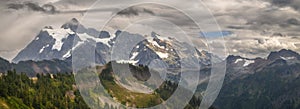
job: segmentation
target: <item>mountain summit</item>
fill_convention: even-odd
[[[185,55],[192,55],[200,60],[202,65],[208,65],[211,57],[210,53],[207,52],[205,56],[195,48],[189,46],[189,45],[167,37],[163,37],[158,34],[154,32],[150,33],[150,37],[137,34],[132,34],[128,32],[118,30],[115,34],[111,34],[106,31],[99,31],[95,29],[91,28],[87,28],[82,25],[77,19],[74,18],[69,21],[61,26],[61,28],[56,29],[48,26],[41,30],[34,40],[21,51],[12,61],[15,63],[22,61],[30,60],[37,61],[57,59],[62,60],[66,60],[71,63],[72,51],[77,50],[78,47],[84,47],[88,48],[94,46],[91,42],[96,44],[95,53],[95,62],[98,64],[105,64],[110,61],[111,57],[110,57],[113,46],[115,46],[116,40],[120,35],[124,36],[122,40],[130,42],[130,38],[125,37],[133,37],[142,38],[143,40],[134,47],[130,52],[129,56],[129,60],[120,60],[126,62],[134,62],[134,64],[141,64],[146,65],[151,64],[151,60],[159,59],[164,61],[171,67],[180,67],[180,59],[175,49],[193,48],[194,51],[198,51],[198,53],[190,54],[190,52],[185,53]],[[173,45],[180,45],[182,48],[177,48]]]
[[[97,52],[97,55],[102,55],[109,51],[109,46],[108,41],[111,41],[110,36],[108,32],[101,32],[94,29],[88,28],[86,28],[82,25],[81,25],[77,19],[73,18],[72,20],[62,25],[61,28],[55,29],[49,27],[51,26],[48,26],[41,30],[40,32],[33,41],[22,50],[12,61],[12,62],[17,63],[20,61],[32,60],[35,61],[47,60],[56,59],[62,60],[71,59],[71,55],[73,49],[74,51],[78,46],[87,45],[82,43],[86,43],[90,41],[94,41],[98,43],[96,44],[102,47],[99,49],[102,53]],[[105,63],[102,58],[97,62],[101,63]]]
[[[268,57],[269,60],[284,59],[284,60],[293,59],[300,59],[300,58],[299,54],[291,50],[283,49],[277,52],[271,52],[269,56]]]

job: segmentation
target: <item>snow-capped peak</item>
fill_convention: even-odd
[[[14,62],[17,62],[25,60],[36,60],[59,59],[64,60],[71,59],[72,55],[72,51],[76,51],[80,48],[95,46],[92,44],[87,43],[96,43],[95,54],[97,57],[95,61],[99,64],[104,64],[110,61],[109,57],[112,48],[115,44],[115,42],[119,35],[122,31],[118,30],[115,34],[111,34],[105,31],[99,31],[95,29],[89,28],[85,28],[82,24],[81,26],[77,19],[73,19],[61,27],[62,28],[55,29],[51,27],[44,28],[37,37],[25,48],[20,52],[14,60]],[[119,60],[118,62],[122,63],[143,64],[147,65],[154,59],[160,59],[169,62],[171,66],[176,67],[180,66],[180,58],[176,51],[175,53],[176,48],[173,48],[172,44],[174,40],[167,37],[163,37],[156,33],[152,32],[151,36],[145,37],[144,36],[145,40],[144,40],[134,47],[130,54],[129,60]],[[133,34],[127,32],[128,38],[132,35],[136,35],[140,37],[144,37],[141,35]]]
[[[110,47],[112,46],[108,43],[113,39],[114,39],[114,37],[102,38],[98,38],[91,36],[86,33],[81,33],[83,34],[77,34],[82,41],[92,40],[98,43],[99,42],[100,42]]]
[[[55,49],[58,51],[60,51],[62,47],[63,43],[63,39],[67,38],[69,35],[74,34],[76,33],[74,32],[70,29],[69,28],[67,29],[62,28],[58,29],[48,29],[46,28],[41,31],[43,31],[48,32],[49,36],[53,36],[51,37],[55,39],[55,42],[53,46],[52,45],[52,50],[56,50]]]
[[[255,61],[254,60],[244,59],[239,58],[235,60],[237,61],[233,62],[236,64],[240,62],[241,62],[245,63],[242,65],[245,67],[251,64],[255,63]]]

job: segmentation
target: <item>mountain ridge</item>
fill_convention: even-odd
[[[17,55],[12,61],[13,63],[17,63],[21,61],[26,61],[31,60],[35,61],[50,60],[54,59],[72,61],[72,52],[77,50],[79,48],[88,48],[90,47],[95,48],[95,59],[96,64],[101,64],[103,65],[110,61],[112,53],[112,48],[116,48],[116,42],[118,38],[122,38],[125,42],[129,42],[133,40],[126,37],[135,37],[143,40],[136,45],[132,50],[129,55],[129,60],[121,60],[124,62],[134,62],[134,64],[140,64],[147,65],[151,64],[152,60],[156,59],[165,61],[170,67],[179,67],[181,58],[175,50],[185,48],[191,48],[190,45],[165,36],[161,36],[155,32],[151,32],[150,36],[130,33],[129,32],[117,30],[114,34],[110,34],[109,32],[105,31],[99,31],[95,29],[91,28],[87,28],[82,25],[77,19],[74,18],[62,25],[61,28],[55,29],[50,26],[47,26],[43,29],[40,32],[32,42],[27,45],[24,49],[20,51]],[[191,55],[200,60],[200,64],[205,65],[210,65],[209,60],[213,55],[207,52],[203,52],[195,48],[188,50],[183,55],[190,55],[187,53],[194,51],[198,52]],[[123,45],[117,45],[122,48]],[[90,52],[88,51],[79,51],[82,52]],[[180,46],[181,48],[176,47]],[[96,45],[96,47],[92,46]]]
[[[0,57],[0,73],[7,73],[7,71],[11,71],[14,70],[18,73],[24,73],[28,75],[30,77],[35,77],[38,73],[42,74],[46,74],[48,73],[52,74],[61,73],[71,73],[73,72],[71,63],[66,61],[56,59],[50,60],[34,61],[30,60],[26,61],[21,61],[18,63],[11,63],[8,61]]]
[[[283,49],[275,52],[271,52],[268,58],[263,59],[261,58],[256,58],[254,63],[250,64],[242,69],[238,69],[239,64],[234,61],[229,62],[227,69],[228,69],[223,86],[217,99],[213,105],[219,108],[230,109],[234,108],[249,109],[257,108],[262,109],[300,109],[299,101],[300,102],[299,86],[300,80],[300,59],[298,58],[300,55],[292,50]],[[235,59],[240,59],[239,57]]]

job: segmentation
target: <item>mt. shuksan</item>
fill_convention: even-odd
[[[72,20],[62,25],[60,29],[55,29],[50,26],[48,26],[41,30],[37,37],[18,54],[12,61],[15,63],[22,61],[31,60],[36,61],[57,59],[62,60],[66,60],[67,62],[71,62],[72,50],[76,50],[77,47],[87,46],[93,46],[89,42],[96,42],[95,55],[95,62],[98,64],[104,64],[110,61],[111,50],[115,44],[116,38],[117,40],[122,32],[121,36],[128,37],[135,37],[144,39],[133,48],[129,55],[129,60],[120,60],[126,62],[131,62],[135,64],[141,64],[148,65],[152,60],[157,59],[163,60],[171,67],[176,67],[180,66],[180,57],[175,50],[181,48],[175,48],[172,44],[180,45],[184,48],[189,44],[184,44],[175,40],[176,39],[162,37],[154,32],[151,33],[151,36],[144,36],[137,34],[133,34],[123,31],[123,32],[118,30],[115,34],[110,34],[105,31],[99,31],[95,29],[91,28],[86,28],[79,23],[77,19],[73,18]],[[192,56],[201,60],[200,64],[208,65],[210,58],[210,54],[204,51],[200,52],[198,49],[193,49],[197,51]],[[124,38],[124,40],[128,40],[128,38]],[[205,55],[202,54],[205,53]]]
[[[104,52],[108,52],[110,44],[107,42],[111,40],[110,36],[108,32],[100,32],[94,29],[89,28],[85,29],[74,17],[72,20],[64,24],[61,28],[57,29],[53,29],[52,27],[48,26],[41,30],[37,37],[15,57],[12,61],[16,63],[20,61],[31,60],[37,61],[44,60],[58,59],[63,60],[68,60],[70,59],[72,50],[77,49],[75,48],[81,45],[82,45],[86,42],[92,41],[96,41],[97,45],[101,46],[100,49],[102,53],[96,51],[96,54],[102,56]],[[84,29],[86,30],[83,31],[79,31],[75,32],[79,26]],[[103,60],[99,60],[100,62],[98,63],[105,63],[105,61]],[[95,35],[100,35],[101,36],[97,36]],[[75,40],[75,39],[79,39],[80,40]]]

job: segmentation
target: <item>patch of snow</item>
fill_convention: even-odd
[[[244,66],[244,67],[249,65],[253,63],[255,63],[255,61],[253,60],[245,60],[245,62],[243,66]]]
[[[119,60],[115,62],[119,63],[123,63],[124,65],[124,63],[135,64],[139,61],[137,60],[138,61],[132,60]]]
[[[84,43],[84,41],[81,41],[77,43],[72,49],[73,51],[75,49]]]
[[[253,63],[255,63],[255,61],[253,60],[241,59],[237,59],[235,62],[235,64],[239,62],[244,62],[243,66],[245,67]]]
[[[74,50],[81,45],[84,44],[84,41],[81,41],[77,42],[77,44],[75,46],[74,45],[72,49],[67,52],[67,53],[63,55],[63,59],[65,59],[71,56],[72,54],[72,50]]]
[[[157,55],[161,58],[168,58],[168,53],[156,52]]]
[[[63,55],[63,59],[65,59],[71,56],[71,50],[70,50],[65,54]]]
[[[72,30],[68,29],[59,28],[61,29],[43,29],[43,31],[49,32],[47,33],[55,39],[55,42],[53,46],[52,45],[52,50],[56,50],[55,49],[59,51],[61,50],[63,44],[62,40],[66,38],[71,34],[75,34]]]
[[[43,47],[43,48],[39,50],[39,53],[42,53],[45,47]]]
[[[284,57],[280,56],[281,59],[286,60],[291,60],[296,58],[294,57]]]
[[[88,40],[89,39],[93,40],[97,42],[100,42],[110,47],[111,45],[110,46],[109,41],[110,41],[115,37],[103,38],[96,38],[87,34],[88,33],[84,33],[82,34],[78,34],[79,38],[84,41]]]
[[[236,59],[235,64],[239,62],[243,61],[243,59]]]
[[[139,45],[137,45],[136,47],[138,50],[139,46]]]
[[[164,46],[160,46],[157,42],[152,39],[153,40],[148,40],[148,42],[149,42],[155,46],[161,48],[161,49],[165,49],[165,47]]]
[[[132,52],[132,58],[131,56],[130,60],[134,60],[139,53],[138,52],[134,52],[133,54]]]
[[[41,47],[43,48],[39,50],[39,53],[42,53],[43,52],[45,48],[49,47],[49,44],[46,44],[48,45]]]

